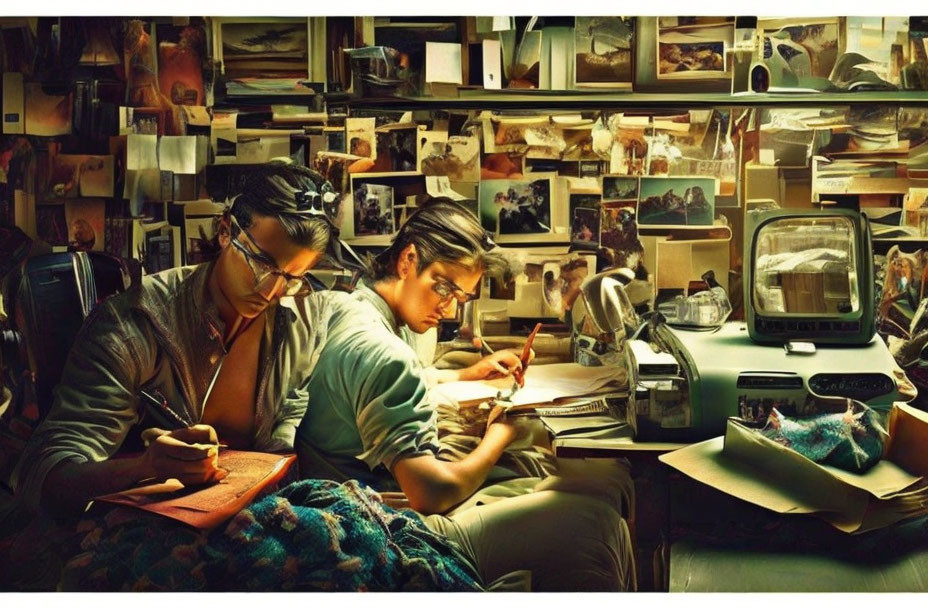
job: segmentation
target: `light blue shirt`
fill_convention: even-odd
[[[390,307],[375,291],[362,286],[334,309],[329,321],[327,341],[319,357],[307,388],[309,405],[297,431],[296,450],[308,444],[346,477],[360,479],[382,490],[397,487],[389,471],[399,458],[438,453],[437,420],[435,409],[426,402],[426,384],[422,376],[423,368],[414,350],[403,339],[401,329]],[[305,460],[300,454],[303,477],[328,476],[324,470],[305,470]]]

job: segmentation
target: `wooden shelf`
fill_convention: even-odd
[[[415,97],[359,98],[348,100],[347,104],[355,108],[414,109],[437,108],[459,109],[588,108],[617,107],[622,108],[662,108],[729,106],[801,106],[878,104],[928,106],[928,91],[898,91],[819,93],[781,93],[733,95],[722,93],[650,93],[619,91],[608,92],[583,90],[559,91],[542,91],[506,90],[490,93],[484,91],[464,90],[460,97]]]

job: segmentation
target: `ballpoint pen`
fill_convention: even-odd
[[[169,430],[178,430],[194,426],[196,423],[185,419],[179,414],[168,406],[167,399],[160,391],[156,390],[151,392],[144,390],[139,390],[140,400],[154,420],[161,426],[165,427]],[[203,444],[205,445],[214,446],[220,449],[229,448],[226,444],[219,443],[217,444]]]

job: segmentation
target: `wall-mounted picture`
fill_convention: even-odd
[[[265,21],[250,19],[244,22],[221,20],[219,24],[222,55],[222,60],[226,75],[230,78],[304,78],[308,77],[309,53],[307,18],[281,18]]]
[[[829,78],[838,56],[839,44],[839,29],[837,19],[833,18],[821,21],[811,20],[785,20],[763,21],[758,25],[764,29],[765,47],[769,44],[770,54],[765,53],[765,62],[771,74],[771,86],[787,87],[809,85],[802,80],[809,78]]]
[[[575,78],[577,87],[631,88],[632,83],[632,53],[635,23],[635,18],[577,16],[575,22]]]
[[[638,177],[614,176],[603,176],[602,185],[603,190],[602,195],[603,201],[635,200],[638,198]]]
[[[349,118],[345,120],[346,141],[348,148],[348,153],[353,155],[367,158],[376,159],[375,118]]]
[[[480,181],[480,147],[478,138],[471,136],[452,136],[443,141],[429,140],[421,147],[421,171],[424,175],[439,176],[447,176],[450,180],[459,181]]]
[[[67,201],[65,205],[65,213],[68,226],[68,247],[74,251],[104,251],[104,245],[105,203],[104,199],[84,199]]]
[[[417,149],[417,128],[414,126],[410,128],[382,130],[375,133],[377,149],[375,163],[369,171],[376,172],[403,172],[416,171],[418,166]]]
[[[664,80],[723,78],[726,71],[726,50],[733,44],[734,26],[733,18],[721,17],[699,18],[675,17],[669,18],[661,17],[658,23],[657,50],[657,79]]]
[[[202,60],[206,55],[206,31],[202,26],[192,25],[178,27],[165,25],[157,25],[158,47],[158,80],[161,93],[166,96],[176,105],[205,105]]]
[[[380,184],[362,183],[354,191],[354,231],[356,236],[377,235],[389,235],[394,232],[393,201],[394,193],[392,187]]]
[[[678,178],[642,177],[640,180],[637,219],[639,225],[678,225],[701,226],[712,225],[714,216],[716,180],[709,178]]]
[[[552,219],[551,221],[553,187],[552,178],[546,177],[541,179],[501,180],[488,180],[480,182],[480,205],[481,221],[485,229],[500,235],[539,234],[551,233]]]
[[[508,178],[512,179],[521,177],[523,173],[524,161],[524,155],[515,153],[496,153],[494,154],[484,154],[481,161],[480,176],[480,180],[492,180]]]
[[[570,194],[569,201],[569,215],[571,239],[571,245],[580,248],[595,250],[599,244],[601,198],[599,194]]]

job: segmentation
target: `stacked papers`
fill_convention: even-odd
[[[844,532],[859,533],[887,526],[901,520],[928,514],[928,485],[922,475],[928,473],[928,457],[923,448],[928,437],[928,414],[897,402],[893,407],[889,423],[890,438],[882,461],[861,475],[814,462],[794,451],[765,437],[734,419],[729,419],[725,436],[692,445],[660,457],[662,461],[695,479],[748,502],[782,513],[815,514]]]

